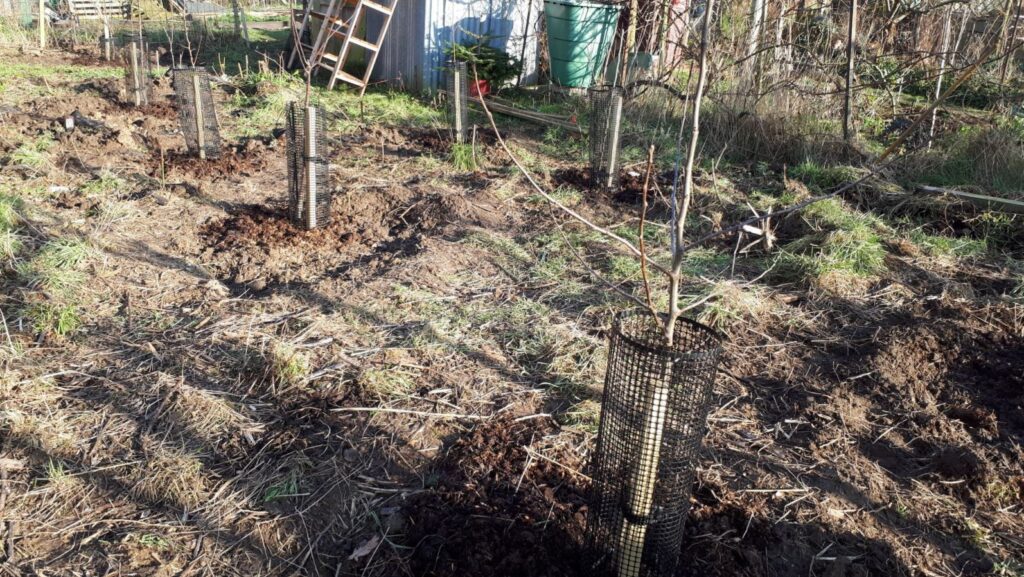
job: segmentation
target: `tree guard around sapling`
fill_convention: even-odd
[[[646,312],[627,312],[617,317],[611,338],[597,445],[592,465],[593,489],[587,532],[587,545],[599,574],[620,577],[668,577],[674,575],[679,561],[684,526],[700,447],[705,430],[714,378],[722,348],[719,333],[688,318],[677,321],[673,345],[666,345],[662,327]]]
[[[323,109],[315,106],[304,106],[289,101],[286,112],[287,122],[286,127],[289,193],[289,217],[294,225],[308,230],[324,226],[329,222],[331,201],[326,134],[326,118]]]
[[[596,188],[615,192],[619,183],[619,159],[621,138],[622,116],[625,92],[621,86],[607,86],[593,87],[588,90],[591,115],[588,133],[589,141],[589,157],[591,168],[591,184]]]
[[[151,66],[147,40],[141,32],[132,32],[125,37],[122,53],[125,69],[125,98],[127,103],[138,107],[148,105],[150,97],[151,84],[150,79]]]
[[[178,68],[173,70],[173,84],[178,106],[180,125],[189,152],[203,159],[217,158],[220,154],[221,146],[218,121],[215,110],[209,76],[206,70],[201,68]]]

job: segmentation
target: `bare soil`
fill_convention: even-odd
[[[63,338],[41,336],[23,318],[20,294],[33,291],[5,264],[0,302],[6,326],[0,406],[0,457],[5,478],[0,505],[16,553],[4,566],[21,575],[589,575],[582,548],[593,424],[580,415],[598,400],[609,315],[621,306],[571,260],[559,261],[560,277],[529,273],[558,255],[532,248],[525,256],[501,247],[530,244],[565,222],[527,199],[532,193],[506,165],[489,162],[478,173],[457,173],[446,164],[448,140],[435,128],[372,125],[333,138],[330,158],[334,199],[328,227],[299,231],[286,220],[284,144],[275,134],[226,143],[224,156],[206,163],[186,156],[165,81],[155,85],[155,102],[143,110],[122,106],[99,82],[49,78],[47,83],[65,92],[14,103],[0,130],[0,157],[44,133],[57,140],[44,168],[0,165],[0,184],[13,191],[70,190],[29,195],[23,259],[30,259],[48,238],[85,237],[101,253],[83,268],[82,329]],[[854,286],[800,288],[750,279],[766,306],[727,322],[727,343],[685,539],[681,576],[919,576],[1014,575],[1024,564],[1024,308],[1005,297],[1016,277],[998,262],[941,260],[893,249],[884,274]],[[606,225],[635,222],[638,180],[628,174],[618,198],[590,192],[583,162],[557,165],[549,181],[584,191],[580,211]],[[85,195],[81,187],[108,171],[124,182],[107,197]],[[77,110],[103,127],[63,132],[61,119]],[[64,63],[63,54],[20,55],[0,50],[0,56],[42,65]],[[955,231],[935,219],[935,230],[967,237],[978,234],[966,212]]]

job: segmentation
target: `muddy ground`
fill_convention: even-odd
[[[227,138],[224,156],[208,163],[185,157],[166,78],[156,80],[154,104],[139,110],[118,103],[115,80],[49,77],[47,87],[5,107],[0,158],[9,158],[23,141],[49,133],[56,142],[45,166],[28,168],[6,160],[0,170],[4,191],[25,197],[24,249],[4,269],[6,325],[0,449],[8,572],[23,575],[588,575],[581,548],[604,349],[612,312],[625,306],[570,259],[559,277],[532,275],[548,257],[532,241],[567,223],[536,200],[492,141],[484,144],[485,165],[475,173],[459,173],[446,164],[447,144],[435,128],[370,124],[331,136],[333,207],[327,228],[299,231],[286,222],[284,142],[275,130],[258,137]],[[1024,568],[1024,307],[1007,296],[1014,272],[988,261],[952,262],[893,249],[884,274],[858,285],[803,287],[749,277],[760,303],[720,327],[729,335],[683,546],[683,576],[909,576],[1020,575]],[[34,329],[21,312],[34,293],[16,272],[49,239],[70,235],[87,239],[97,252],[86,264],[81,328],[60,338]],[[578,210],[606,225],[635,221],[639,181],[633,173],[618,196],[587,193],[585,162],[553,161],[544,183],[583,191]],[[42,66],[60,62],[60,54],[20,55],[0,51],[0,56]],[[87,194],[82,187],[108,173],[118,175],[117,189]],[[77,110],[100,125],[64,132],[61,122]],[[531,151],[538,135],[522,130],[512,142]]]

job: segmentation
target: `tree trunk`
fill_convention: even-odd
[[[853,88],[855,80],[855,62],[857,29],[858,9],[858,0],[850,0],[849,28],[847,50],[847,72],[845,96],[843,131],[844,139],[849,142],[853,139],[855,131],[853,125]]]

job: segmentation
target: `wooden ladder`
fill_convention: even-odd
[[[292,68],[301,51],[306,61],[310,63],[314,69],[318,66],[321,53],[321,46],[324,41],[326,29],[335,22],[343,22],[341,12],[349,0],[330,0],[326,11],[313,10],[314,0],[306,0],[304,9],[292,10],[291,27],[293,47],[287,64],[288,68]],[[315,39],[311,36],[313,21],[319,19],[322,23]],[[307,36],[310,36],[309,43],[305,44]]]
[[[341,49],[337,54],[325,53],[317,65],[330,71],[332,77],[327,86],[330,91],[339,80],[359,87],[359,97],[366,92],[385,38],[398,0],[391,0],[390,5],[372,0],[356,0],[351,19],[346,22],[332,24],[328,29],[328,40],[337,39],[341,41]],[[371,55],[367,63],[367,69],[361,77],[345,72],[345,64],[353,45],[364,49]],[[369,12],[377,12],[384,18],[376,41],[357,37],[360,26],[365,24],[366,17]]]

